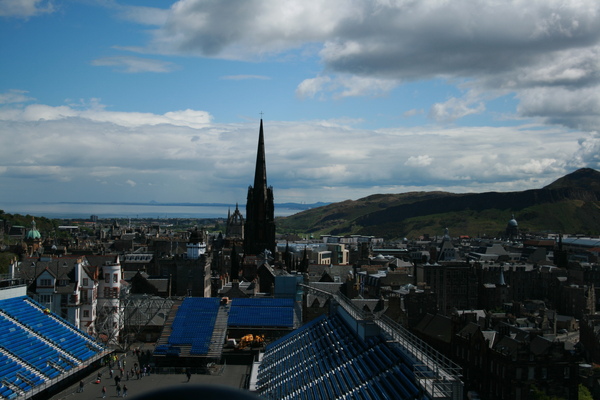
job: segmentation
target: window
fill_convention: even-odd
[[[83,310],[83,317],[85,318],[89,318],[89,310]]]
[[[118,273],[115,273],[113,276],[113,283],[118,283]]]
[[[47,294],[41,294],[39,298],[41,303],[51,303],[52,299],[52,296]]]
[[[83,278],[83,286],[88,286],[88,278]]]
[[[111,274],[107,273],[105,275],[105,283],[110,283],[110,275]]]
[[[47,287],[52,286],[52,282],[51,279],[40,279],[40,286],[43,286]]]

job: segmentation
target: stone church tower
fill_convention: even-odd
[[[244,253],[247,255],[257,255],[267,250],[274,254],[275,250],[275,230],[274,211],[273,188],[267,185],[266,164],[264,143],[263,122],[261,118],[260,125],[259,138],[255,171],[254,185],[249,187],[247,196],[246,215],[246,221],[244,227]]]
[[[237,238],[244,239],[244,219],[240,211],[237,204],[234,212],[232,215],[229,211],[228,214],[226,229],[226,238]]]

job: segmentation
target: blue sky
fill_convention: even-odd
[[[580,167],[600,168],[598,127],[600,122],[600,3],[595,0],[565,1],[413,0],[244,0],[121,1],[105,0],[0,0],[0,208],[10,212],[10,203],[35,201],[218,202],[244,204],[248,185],[252,184],[260,113],[264,115],[268,178],[277,202],[333,202],[380,193],[440,190],[455,192],[509,191],[539,188]]]

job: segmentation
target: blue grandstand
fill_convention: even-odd
[[[335,302],[329,316],[320,316],[268,345],[261,359],[254,365],[250,382],[250,390],[255,391],[264,399],[378,399],[421,400],[462,398],[463,385],[456,365],[385,317],[364,313],[341,295],[333,294]]]
[[[43,307],[25,295],[8,299],[0,300],[0,397],[5,398],[27,398],[47,388],[78,369],[103,355],[104,347],[98,344],[90,337],[68,322],[52,314],[44,312]]]
[[[228,302],[224,302],[219,298],[200,298],[190,297],[184,299],[180,305],[175,304],[170,312],[172,324],[167,323],[159,340],[154,350],[154,355],[161,357],[160,363],[167,365],[172,362],[179,364],[175,359],[185,359],[189,357],[220,359],[222,355],[225,338],[230,334],[243,336],[250,328],[254,334],[267,331],[278,332],[292,330],[295,324],[296,303],[293,299],[273,298],[235,298]],[[186,360],[194,364],[194,361]]]
[[[208,353],[219,309],[220,302],[220,298],[200,298],[190,297],[185,299],[179,307],[169,335],[167,344],[158,345],[155,349],[154,355],[167,355],[176,356],[180,355],[182,346],[191,346],[189,353],[192,355],[204,355]]]
[[[285,298],[236,298],[232,300],[228,323],[228,327],[279,327],[292,328],[294,324],[294,307],[295,303],[293,299]]]
[[[361,339],[337,316],[317,319],[268,346],[259,369],[257,389],[261,396],[271,399],[289,399],[296,398],[319,399],[382,399],[386,398],[403,399],[417,399],[420,392],[411,365],[406,365],[398,354],[403,351],[389,344],[380,336],[374,336],[365,341]]]

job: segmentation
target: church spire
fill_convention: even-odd
[[[261,119],[260,124],[259,137],[254,182],[254,186],[250,186],[248,190],[246,213],[246,222],[244,226],[244,253],[248,255],[252,254],[257,255],[267,250],[274,254],[275,250],[275,225],[274,212],[273,191],[272,187],[267,186],[266,165],[263,125],[263,120]]]
[[[263,199],[266,198],[267,192],[267,185],[266,162],[264,140],[263,124],[263,120],[261,118],[260,124],[259,139],[258,144],[256,164],[255,171],[254,183],[254,187],[255,191],[263,195]]]

